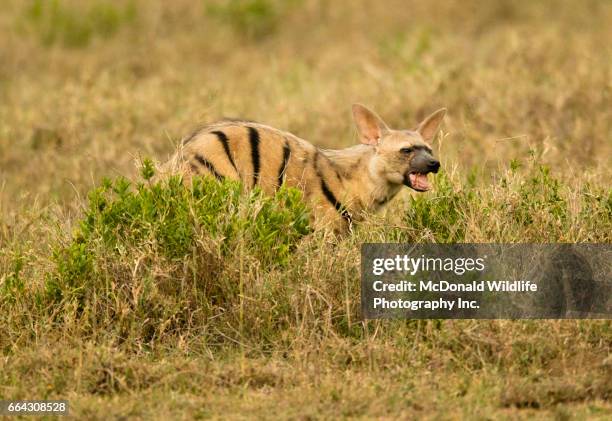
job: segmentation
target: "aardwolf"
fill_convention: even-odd
[[[391,130],[376,113],[359,104],[353,104],[352,111],[361,144],[348,148],[336,150],[321,149],[294,135],[269,126],[249,121],[225,120],[205,126],[183,140],[180,149],[161,169],[162,174],[179,173],[187,183],[193,175],[207,174],[221,180],[225,178],[239,180],[249,188],[256,186],[271,194],[283,184],[300,189],[311,208],[311,216],[314,229],[327,227],[339,232],[345,231],[368,212],[377,211],[386,204],[405,186],[420,192],[429,191],[428,173],[439,171],[440,163],[434,156],[429,142],[434,138],[446,113],[445,109],[437,110],[421,122],[415,130]]]

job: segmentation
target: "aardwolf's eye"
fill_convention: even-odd
[[[411,147],[400,148],[400,152],[404,154],[409,154],[413,152],[415,148]]]

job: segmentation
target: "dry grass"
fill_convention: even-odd
[[[25,290],[0,298],[0,398],[66,398],[80,418],[222,418],[410,418],[608,418],[612,409],[612,333],[609,321],[381,321],[362,323],[359,319],[358,273],[359,243],[366,241],[611,241],[612,71],[612,5],[605,1],[560,2],[398,1],[249,0],[244,2],[202,1],[57,1],[59,9],[36,11],[37,1],[6,0],[0,13],[0,204],[0,287],[19,275]],[[57,270],[52,250],[66,243],[79,222],[87,193],[105,176],[136,176],[135,161],[148,155],[164,161],[180,138],[200,123],[226,116],[243,117],[278,126],[325,147],[345,147],[357,140],[348,113],[352,102],[366,103],[397,128],[408,127],[439,106],[450,110],[437,146],[447,177],[438,179],[438,191],[413,200],[407,192],[386,212],[335,246],[322,234],[305,239],[288,267],[263,268],[252,249],[225,258],[222,268],[223,279],[242,288],[207,315],[198,314],[198,304],[185,303],[171,276],[206,270],[194,259],[165,261],[150,244],[107,255],[103,273],[136,287],[148,279],[165,281],[154,293],[157,320],[136,319],[138,299],[94,288],[88,305],[79,309],[75,301],[36,302],[47,278]],[[530,190],[530,180],[538,177],[540,164],[550,167],[550,176]],[[155,325],[153,337],[142,337],[141,325]]]

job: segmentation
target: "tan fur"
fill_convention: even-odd
[[[340,150],[323,150],[292,134],[262,124],[245,121],[222,121],[202,128],[184,140],[179,150],[161,169],[162,175],[180,173],[187,183],[194,174],[207,174],[241,181],[250,188],[256,184],[269,194],[273,194],[281,183],[301,189],[312,210],[314,229],[325,228],[343,231],[350,227],[352,222],[361,220],[365,213],[377,210],[394,197],[406,181],[415,153],[400,152],[401,148],[430,148],[426,142],[433,138],[444,115],[444,110],[439,110],[423,121],[415,131],[389,129],[377,115],[363,106],[356,104],[353,108],[354,118],[363,144]],[[259,156],[259,173],[254,173]],[[255,142],[258,153],[253,152]]]

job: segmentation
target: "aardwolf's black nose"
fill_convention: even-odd
[[[438,160],[432,159],[428,161],[428,169],[430,172],[437,173],[440,167],[440,163]]]

